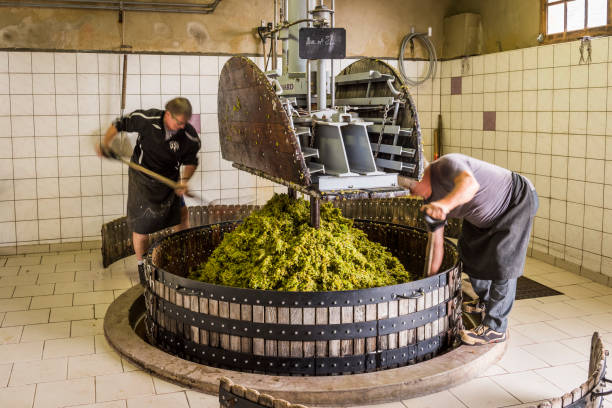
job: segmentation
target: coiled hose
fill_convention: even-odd
[[[437,69],[437,58],[435,48],[427,33],[410,33],[403,38],[400,49],[399,58],[399,67],[400,73],[404,81],[409,85],[415,87],[421,85],[429,79],[434,77]],[[408,77],[404,69],[404,57],[406,45],[410,43],[412,49],[415,39],[421,40],[420,41],[428,51],[429,55],[429,68],[427,73],[424,78],[413,80]]]

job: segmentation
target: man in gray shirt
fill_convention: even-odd
[[[538,207],[538,199],[534,188],[529,180],[504,168],[460,154],[448,154],[433,162],[426,168],[422,180],[418,181],[400,176],[400,184],[414,194],[425,198],[425,204],[420,208],[432,218],[442,220],[448,217],[463,219],[462,232],[458,243],[461,260],[475,291],[479,298],[464,305],[464,310],[483,313],[482,324],[474,329],[461,331],[461,339],[465,344],[474,345],[501,342],[506,340],[507,319],[512,307],[516,291],[516,281],[523,271],[532,222]],[[434,250],[431,270],[433,275],[439,270],[443,255],[443,227],[434,232],[433,242]]]

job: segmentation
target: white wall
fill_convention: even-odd
[[[79,53],[0,52],[0,247],[98,240],[102,224],[124,215],[127,195],[127,169],[122,164],[96,157],[93,149],[112,121],[120,114],[122,56],[115,54]],[[218,76],[227,58],[215,56],[128,55],[128,68],[126,112],[141,108],[161,107],[172,97],[182,95],[190,99],[195,113],[201,116],[201,140],[200,165],[191,182],[191,188],[206,200],[225,203],[264,203],[275,191],[285,191],[268,181],[234,169],[220,154],[216,111]],[[431,146],[431,129],[439,111],[439,80],[420,88],[413,95],[417,101],[426,145]],[[414,73],[423,67],[423,63],[407,63],[407,70]],[[343,60],[336,64],[336,73],[354,60]],[[135,135],[128,135],[132,143]],[[255,60],[261,65],[261,57]]]
[[[441,105],[444,126],[443,139],[444,153],[461,152],[508,168],[524,175],[533,181],[540,198],[540,208],[534,222],[532,246],[536,254],[547,256],[549,260],[604,281],[612,277],[612,91],[612,45],[607,37],[592,40],[592,63],[580,65],[579,41],[531,48],[468,58],[467,68],[462,72],[462,60],[447,61],[442,64]],[[496,131],[483,131],[483,111],[496,111]],[[461,95],[451,95],[451,77],[461,77],[463,87]]]

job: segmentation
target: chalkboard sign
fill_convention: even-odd
[[[301,28],[299,31],[299,57],[303,59],[343,59],[346,55],[346,32],[344,28]]]

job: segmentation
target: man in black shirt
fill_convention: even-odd
[[[167,103],[164,110],[155,109],[137,110],[126,116],[117,119],[109,128],[104,136],[99,155],[107,156],[113,139],[120,131],[137,132],[138,136],[131,161],[179,183],[179,187],[174,190],[149,176],[129,168],[129,180],[127,210],[128,224],[133,232],[133,244],[137,259],[140,279],[144,285],[143,255],[149,248],[148,234],[173,226],[180,230],[188,227],[188,213],[182,196],[188,192],[188,182],[198,165],[197,155],[200,148],[200,140],[196,131],[188,122],[192,114],[191,103],[185,98],[177,97]],[[183,174],[179,175],[182,164]]]

